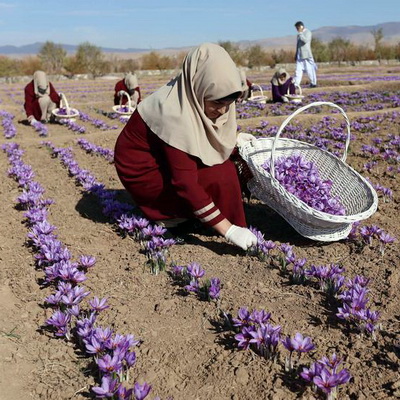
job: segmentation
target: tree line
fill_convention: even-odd
[[[77,74],[90,74],[95,77],[110,73],[115,73],[139,70],[163,70],[180,68],[185,54],[184,52],[171,56],[163,55],[155,51],[143,55],[136,59],[121,59],[116,56],[106,57],[100,48],[88,42],[84,42],[77,47],[77,51],[72,55],[68,55],[63,47],[47,40],[36,56],[30,56],[23,59],[15,59],[0,55],[0,77],[9,77],[21,75],[32,75],[35,70],[43,70],[50,74],[60,74],[72,77]],[[377,60],[400,59],[400,42],[395,45],[388,45],[383,43],[383,36],[382,29],[371,31],[374,38],[374,48],[364,45],[357,45],[339,36],[326,43],[314,37],[312,41],[312,50],[316,62],[335,62],[339,64],[345,62],[357,62],[367,60]],[[295,50],[278,50],[266,51],[259,45],[254,45],[244,49],[231,41],[220,41],[220,45],[225,48],[237,65],[250,68],[257,68],[263,66],[275,67],[276,64],[294,63]]]

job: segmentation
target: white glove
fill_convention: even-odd
[[[29,117],[27,118],[30,125],[32,125],[37,122],[38,122],[33,115],[29,115],[31,116],[27,116]]]
[[[243,146],[249,142],[253,142],[257,139],[251,134],[242,132],[240,133],[239,133],[236,139],[236,144],[238,147],[242,147]]]
[[[248,248],[257,244],[257,238],[249,229],[241,227],[234,225],[232,225],[225,234],[225,238],[230,242],[246,251]]]
[[[286,96],[282,96],[282,101],[285,103],[289,102],[289,100]]]
[[[121,90],[118,92],[118,96],[121,97],[126,94],[125,93],[125,92]]]

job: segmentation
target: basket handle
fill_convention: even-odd
[[[289,122],[297,115],[311,107],[315,107],[325,105],[338,109],[344,118],[346,123],[347,135],[344,152],[341,159],[344,163],[346,159],[351,136],[350,129],[350,122],[346,114],[342,108],[331,102],[327,102],[322,101],[318,102],[314,102],[300,108],[286,118],[283,122],[279,128],[277,133],[273,141],[271,152],[270,161],[270,173],[273,179],[275,177],[274,164],[274,159],[276,147],[279,138],[282,132]]]
[[[66,108],[67,115],[69,115],[70,108],[66,97],[64,93],[61,93],[60,98],[61,96],[60,105],[61,108],[64,107]]]
[[[263,96],[263,91],[261,86],[257,84],[252,84],[253,87],[257,87],[257,90],[261,92],[261,96]],[[253,96],[253,90],[251,96],[252,98]]]
[[[295,88],[298,88],[299,95],[302,95],[302,90],[300,86],[301,85],[295,84],[294,83]],[[287,95],[290,95],[290,85],[288,86]]]
[[[122,100],[123,96],[126,96],[128,100],[128,108],[131,109],[131,98],[129,94],[125,91],[121,90],[122,94],[120,97],[120,101],[119,103],[120,107],[122,104]]]

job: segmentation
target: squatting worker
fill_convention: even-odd
[[[26,86],[24,90],[25,94],[25,101],[24,106],[28,121],[31,124],[37,121],[41,121],[43,123],[47,123],[52,117],[52,110],[60,106],[60,97],[50,82],[49,82],[45,72],[41,71],[36,71],[33,75],[33,80],[28,84]]]
[[[181,73],[175,78],[141,102],[118,138],[115,149],[115,164],[120,180],[147,218],[170,227],[187,219],[197,218],[204,224],[212,227],[232,243],[244,249],[256,244],[256,237],[246,226],[240,187],[234,164],[229,158],[236,144],[236,129],[235,101],[242,93],[242,84],[239,72],[229,55],[223,48],[215,44],[205,43],[189,52],[184,61]]]
[[[128,93],[131,99],[132,107],[136,107],[141,100],[141,95],[136,74],[132,74],[131,72],[128,72],[123,79],[117,82],[115,86],[114,105],[118,105],[120,104],[124,105],[128,102],[128,98],[124,92]]]
[[[295,94],[295,86],[291,77],[284,68],[279,68],[274,74],[271,80],[272,98],[273,102],[289,102],[289,98],[285,96],[288,94]]]
[[[309,78],[310,82],[310,87],[313,88],[317,86],[317,79],[316,74],[317,66],[314,60],[312,53],[311,47],[312,35],[311,31],[305,28],[302,21],[299,21],[294,24],[298,33],[297,36],[297,42],[295,59],[296,65],[296,70],[294,79],[297,86],[300,86],[301,80],[302,80],[303,72],[306,72]]]

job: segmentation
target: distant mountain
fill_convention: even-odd
[[[357,44],[373,44],[374,42],[373,35],[370,33],[375,30],[382,29],[383,37],[383,42],[393,44],[400,41],[400,22],[389,22],[380,24],[368,26],[356,26],[334,27],[325,27],[319,28],[313,31],[314,36],[325,42],[329,41],[337,37],[341,37]]]
[[[336,37],[340,37],[351,41],[356,44],[373,45],[374,41],[371,31],[375,30],[382,29],[383,37],[382,42],[389,44],[400,43],[400,22],[388,22],[375,25],[367,26],[347,26],[341,27],[329,26],[316,29],[312,29],[314,37],[319,39],[324,42],[328,42]],[[286,49],[294,47],[296,38],[293,26],[293,35],[281,37],[267,38],[255,40],[246,40],[235,42],[240,46],[244,48],[254,45],[259,45],[264,48],[269,50],[282,48]],[[126,49],[108,48],[102,48],[103,52],[107,53],[126,54],[125,57],[136,54],[136,58],[141,52],[141,54],[156,50],[166,54],[176,53],[180,51],[187,51],[190,47],[187,46],[179,48],[151,49],[145,48],[130,48]],[[8,45],[4,46],[0,46],[0,54],[7,55],[21,56],[31,54],[37,54],[40,50],[44,43],[39,42],[22,46],[14,46]],[[75,52],[78,46],[76,45],[61,44],[62,47],[70,54]]]
[[[313,37],[317,38],[324,42],[328,42],[335,38],[340,37],[350,41],[355,44],[374,45],[374,38],[370,31],[382,29],[383,37],[382,43],[393,44],[400,42],[400,22],[389,22],[380,24],[368,26],[323,27],[316,29],[312,29]],[[296,32],[294,30],[294,35],[282,37],[270,38],[248,41],[241,41],[237,43],[241,46],[246,47],[257,44],[266,49],[274,49],[294,47],[296,38],[295,37]]]
[[[14,46],[8,45],[4,46],[0,46],[0,54],[9,55],[9,54],[18,55],[37,54],[40,50],[44,43],[45,42],[36,42],[36,43],[20,46]],[[102,48],[102,51],[108,53],[138,53],[151,51],[151,49],[131,48],[126,49],[108,48]],[[76,52],[78,45],[60,44],[68,53],[72,53]]]

